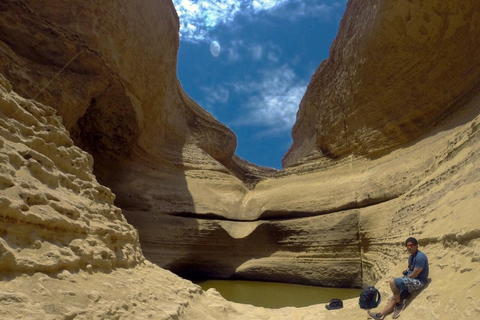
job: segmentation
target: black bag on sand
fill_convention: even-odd
[[[379,305],[381,301],[381,297],[380,292],[373,286],[371,286],[364,289],[363,290],[360,296],[359,301],[360,308],[365,309],[370,309],[375,308]]]
[[[331,299],[329,304],[325,305],[326,309],[331,310],[343,308],[343,304],[342,300],[338,299]]]

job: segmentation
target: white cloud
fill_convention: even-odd
[[[242,60],[242,56],[247,56],[251,58],[255,61],[260,61],[265,57],[269,62],[278,63],[282,54],[282,49],[277,45],[271,42],[269,42],[262,44],[255,43],[251,44],[246,44],[245,41],[239,40],[235,40],[229,42],[224,49],[227,53],[227,62],[232,63]]]
[[[277,15],[287,19],[294,20],[307,16],[315,16],[327,20],[334,16],[338,16],[338,10],[343,8],[348,0],[330,1],[316,1],[320,3],[315,3],[305,2],[301,0],[290,0],[294,5],[294,9],[279,11]]]
[[[252,56],[253,59],[256,60],[260,60],[262,58],[263,52],[263,47],[260,45],[255,45],[250,48],[250,49]]]
[[[279,59],[276,53],[274,52],[269,52],[267,56],[267,59],[272,62],[277,63],[279,62]]]
[[[214,87],[201,87],[200,89],[203,91],[206,103],[206,109],[211,110],[215,109],[215,105],[219,104],[224,104],[228,101],[230,94],[229,90],[223,87],[223,86],[218,85]]]
[[[239,40],[233,40],[235,41],[231,41],[229,46],[227,50],[228,53],[227,58],[229,62],[235,62],[241,60],[241,56],[239,51],[240,49],[240,47],[244,46],[243,41]]]
[[[252,2],[246,7],[252,8],[255,13],[257,13],[261,11],[274,9],[288,2],[290,0],[255,0],[251,1],[246,1],[248,2]]]
[[[250,97],[244,106],[246,113],[244,117],[237,119],[229,125],[236,126],[261,126],[265,128],[261,134],[266,135],[272,135],[290,131],[295,121],[299,104],[306,90],[307,82],[299,80],[293,70],[286,66],[273,70],[265,71],[261,80],[257,82],[251,82],[239,83],[232,85],[235,91],[248,94]]]
[[[219,24],[231,22],[235,16],[240,10],[243,1],[227,0],[174,0],[174,5],[177,11],[180,21],[180,36],[184,39],[192,41],[207,41],[211,40],[207,32]]]
[[[341,7],[341,3],[347,0],[339,0],[331,4],[332,0],[317,0],[306,5],[303,0],[172,0],[177,11],[180,21],[180,36],[182,40],[197,42],[208,41],[212,41],[209,31],[221,24],[226,24],[231,23],[238,14],[252,15],[262,12],[275,12],[280,15],[285,16],[291,19],[306,15],[317,15],[321,14],[328,15],[333,8]],[[292,7],[286,8],[287,5],[292,5]],[[328,2],[328,4],[323,3]]]

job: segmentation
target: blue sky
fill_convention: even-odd
[[[173,0],[180,19],[180,47],[178,57],[178,77],[186,93],[236,134],[238,142],[236,154],[248,161],[263,166],[281,168],[281,159],[292,143],[291,133],[300,101],[314,72],[322,60],[327,58],[331,43],[335,37],[347,0],[342,0]]]

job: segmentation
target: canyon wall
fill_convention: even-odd
[[[1,145],[1,214],[0,231],[2,235],[1,246],[0,271],[5,272],[17,272],[30,273],[38,271],[52,273],[63,270],[96,269],[107,271],[117,267],[131,267],[143,261],[137,232],[124,218],[120,209],[113,204],[115,197],[108,188],[98,184],[92,172],[93,160],[91,156],[74,145],[67,132],[61,125],[61,119],[55,115],[55,110],[30,100],[23,99],[14,93],[9,82],[1,75],[0,126],[2,134]]]
[[[330,319],[361,316],[355,301],[346,301],[344,313],[325,313],[324,306],[274,311],[227,303],[214,292],[204,293],[196,286],[158,267],[167,268],[186,277],[238,278],[334,286],[360,286],[374,283],[388,297],[388,279],[404,270],[407,257],[401,243],[409,236],[416,236],[430,260],[432,281],[405,312],[431,319],[473,319],[479,316],[480,223],[477,217],[480,192],[480,97],[479,93],[480,5],[475,1],[446,1],[413,2],[389,0],[350,1],[328,58],[318,67],[301,103],[292,133],[294,142],[283,160],[285,168],[279,171],[256,166],[234,156],[236,137],[186,95],[175,77],[179,22],[171,1],[80,1],[9,0],[0,2],[0,66],[1,82],[0,269],[4,276],[0,284],[0,314],[5,318],[60,319],[152,317],[160,319],[263,319],[279,318]]]
[[[410,142],[433,128],[438,122],[456,109],[479,90],[479,61],[477,53],[480,49],[478,38],[480,24],[478,6],[476,1],[415,1],[387,1],[352,1],[348,3],[345,18],[341,23],[339,32],[331,47],[329,58],[323,62],[316,71],[301,102],[296,123],[292,131],[293,143],[283,160],[284,166],[291,166],[313,157],[337,158],[352,155],[374,157]]]

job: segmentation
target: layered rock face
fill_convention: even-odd
[[[349,3],[337,37],[332,44],[330,57],[319,66],[300,105],[296,123],[292,132],[294,143],[284,158],[284,165],[289,169],[303,164],[307,171],[317,168],[322,168],[359,158],[375,159],[398,145],[407,146],[418,140],[421,133],[432,132],[435,124],[456,110],[462,109],[467,102],[478,94],[478,42],[478,5],[472,1],[446,3],[439,1],[416,3],[396,1],[376,1],[367,5],[361,2]]]
[[[301,104],[292,133],[294,142],[282,161],[286,167],[304,162],[306,158],[323,156],[337,158],[352,154],[371,157],[409,142],[428,131],[448,114],[457,109],[463,103],[462,98],[470,96],[479,89],[480,60],[477,53],[480,49],[479,35],[480,29],[479,10],[477,1],[434,1],[422,2],[386,1],[349,1],[337,38],[332,45],[329,58],[322,63],[313,76]]]
[[[137,231],[127,223],[119,208],[114,206],[114,196],[109,189],[98,184],[92,172],[93,160],[91,156],[74,145],[67,132],[61,125],[61,120],[52,108],[24,99],[15,94],[7,80],[1,75],[0,82],[1,139],[0,144],[1,150],[0,201],[1,215],[0,228],[2,236],[1,241],[0,270],[4,272],[39,272],[54,273],[62,270],[95,269],[110,270],[116,267],[131,267],[143,261]]]
[[[396,243],[403,241],[412,231],[406,220],[394,227],[406,197],[423,179],[438,180],[435,176],[442,165],[458,166],[451,155],[456,153],[457,134],[474,146],[478,144],[477,130],[468,127],[478,114],[478,104],[474,101],[478,80],[477,68],[467,69],[478,64],[477,16],[478,6],[475,2],[445,4],[441,2],[427,4],[381,1],[374,6],[351,3],[348,7],[330,58],[319,67],[301,104],[297,123],[293,132],[295,141],[285,160],[288,167],[257,184],[253,190],[233,190],[230,177],[218,172],[208,172],[193,168],[185,173],[185,181],[194,206],[178,214],[191,217],[203,215],[213,219],[217,216],[231,221],[175,218],[152,215],[133,208],[126,211],[127,218],[135,223],[140,231],[145,254],[159,265],[187,274],[203,273],[217,277],[243,277],[331,285],[356,285],[374,281],[381,275],[373,270],[376,262],[365,260],[365,254],[378,237],[382,239],[394,238]],[[368,224],[362,222],[374,208],[388,208],[379,210],[379,215],[387,217],[393,222],[383,228],[404,230],[391,234],[372,235]],[[343,113],[336,110],[345,108],[345,117],[351,117],[352,148],[348,150],[336,123],[343,121]],[[420,28],[428,15],[438,24],[430,26],[429,37],[421,38],[411,30]],[[338,142],[338,152],[323,152],[334,147],[315,145],[319,140],[317,133],[323,131],[321,135]],[[398,29],[390,23],[397,15],[409,20],[408,30]],[[439,242],[457,232],[447,228],[428,241]],[[322,237],[327,224],[329,230],[345,234],[345,243],[338,238]],[[341,242],[349,259],[336,259],[338,252],[337,241]],[[173,206],[159,205],[153,211],[173,214]],[[465,233],[475,235],[479,225],[472,223],[465,227]],[[477,167],[475,157],[470,153],[463,161]],[[308,228],[299,232],[296,226],[298,217]],[[470,214],[452,211],[445,215],[451,217]],[[316,267],[327,263],[332,273]],[[429,71],[435,65],[443,78]],[[317,114],[320,119],[331,119],[332,123],[316,122]],[[352,216],[348,223],[341,219],[343,213]],[[351,98],[350,91],[360,95],[361,99]],[[425,77],[434,77],[436,83],[426,82]],[[348,98],[336,101],[330,94]],[[462,59],[458,58],[459,49],[464,51]],[[161,232],[155,225],[165,225]],[[305,257],[298,252],[312,252]],[[418,68],[411,67],[410,63],[418,64]],[[426,94],[417,99],[420,91]],[[403,147],[392,151],[398,144]],[[338,219],[332,224],[335,215]]]
[[[257,173],[251,174],[247,164],[233,156],[236,146],[236,139],[232,132],[202,109],[184,93],[176,77],[176,56],[178,48],[178,20],[171,1],[151,1],[146,2],[114,1],[99,3],[95,1],[68,4],[45,1],[9,1],[2,3],[2,59],[0,68],[19,93],[56,108],[76,144],[94,155],[97,178],[112,187],[123,207],[152,207],[151,211],[174,212],[195,212],[195,206],[185,183],[185,172],[191,169],[201,169],[217,175],[214,189],[220,180],[225,180],[224,187],[238,199],[247,189],[238,178],[255,181]],[[203,196],[207,211],[217,206],[218,200]],[[206,183],[203,173],[195,173],[195,180]],[[144,190],[152,190],[152,196]],[[172,186],[165,189],[159,185]],[[231,206],[240,201],[232,201]]]
[[[345,212],[311,218],[277,221],[258,221],[246,222],[197,219],[159,215],[153,219],[147,213],[126,211],[126,216],[132,220],[141,231],[142,245],[145,255],[160,266],[188,278],[233,278],[297,283],[315,285],[349,287],[362,285],[362,271],[360,253],[360,244],[358,236],[358,212]]]
[[[178,20],[171,1],[6,1],[0,2],[0,64],[1,82],[0,269],[7,277],[0,284],[0,315],[20,317],[25,309],[30,319],[84,318],[233,319],[292,319],[332,319],[362,316],[355,301],[347,301],[341,313],[324,314],[324,306],[297,310],[269,311],[226,303],[214,293],[203,294],[197,287],[143,260],[138,240],[147,259],[182,275],[253,279],[336,286],[358,286],[375,283],[387,297],[389,293],[388,279],[404,270],[407,257],[401,244],[409,236],[416,236],[430,260],[432,282],[405,312],[430,319],[478,318],[480,230],[477,211],[480,186],[480,103],[478,91],[480,7],[475,1],[447,1],[413,2],[386,0],[349,2],[329,58],[319,66],[302,101],[293,132],[294,142],[284,159],[285,169],[278,171],[257,167],[234,156],[236,136],[188,97],[179,84],[175,73],[178,44]],[[452,292],[462,292],[461,298],[452,296]]]

